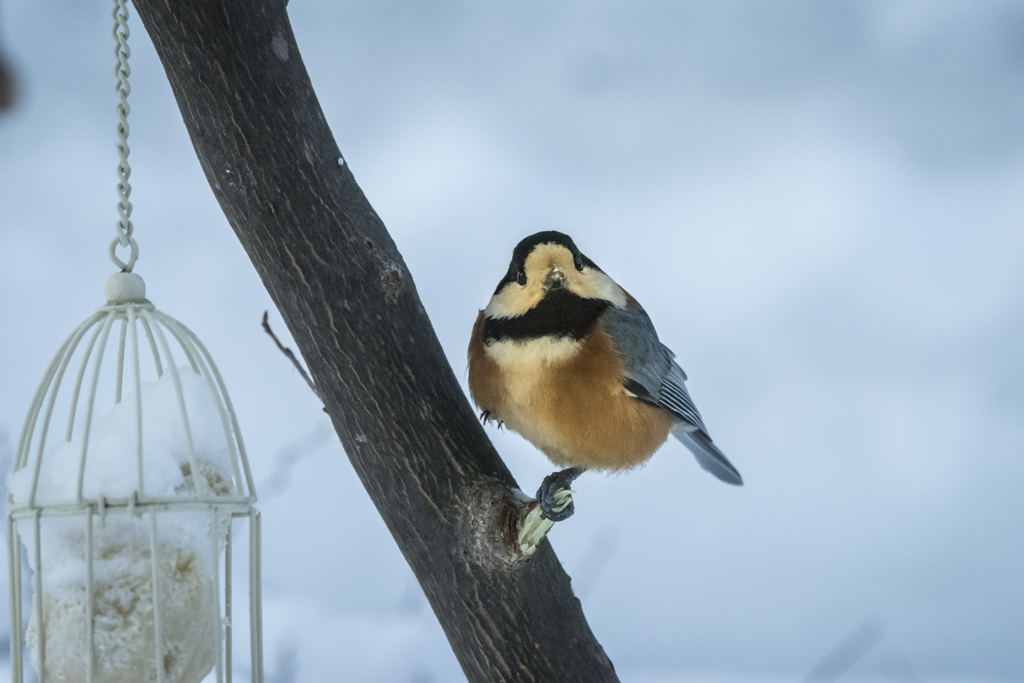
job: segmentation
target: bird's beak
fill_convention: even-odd
[[[548,274],[545,279],[543,286],[544,292],[546,293],[554,289],[559,289],[566,286],[566,276],[557,268],[553,268]]]

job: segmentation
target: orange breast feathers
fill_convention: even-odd
[[[672,423],[668,412],[639,401],[623,388],[623,363],[600,321],[583,341],[545,337],[524,342],[500,341],[487,346],[484,337],[484,314],[481,310],[474,326],[469,347],[469,388],[474,402],[541,450],[557,465],[603,470],[622,470],[641,465],[666,441]]]

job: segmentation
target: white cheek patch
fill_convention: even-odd
[[[507,284],[503,289],[492,297],[485,308],[485,315],[490,318],[509,318],[521,315],[539,303],[543,297],[543,288],[535,282],[523,287],[514,283]]]
[[[544,336],[524,342],[517,342],[509,340],[495,341],[486,345],[486,352],[504,371],[531,372],[546,364],[559,364],[570,360],[579,353],[582,343],[569,337],[558,337]]]
[[[605,300],[620,308],[624,308],[627,302],[624,290],[614,282],[611,278],[601,271],[586,267],[581,273],[574,272],[570,273],[571,289],[581,297]]]

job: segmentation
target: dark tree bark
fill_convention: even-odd
[[[470,681],[616,681],[613,667],[589,628],[567,577],[546,540],[528,562],[515,548],[515,533],[526,508],[509,490],[518,486],[484,433],[445,358],[405,264],[382,223],[358,187],[329,130],[300,57],[282,0],[136,0],[135,4],[162,61],[200,161],[216,197],[295,338],[351,462],[423,588]]]

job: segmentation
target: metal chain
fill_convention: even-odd
[[[130,111],[127,99],[131,91],[129,82],[130,68],[128,61],[131,53],[128,43],[129,32],[126,0],[113,0],[113,36],[116,43],[114,54],[116,59],[115,72],[117,83],[115,90],[118,97],[117,110],[118,120],[116,129],[118,138],[116,146],[119,158],[117,169],[118,181],[116,188],[118,198],[117,209],[119,217],[115,224],[117,235],[111,243],[109,253],[111,259],[122,271],[131,272],[138,255],[138,246],[132,236],[133,226],[131,219],[132,205],[129,199],[131,192],[131,186],[129,182],[131,171],[128,159],[130,151],[127,141],[129,133],[127,118]],[[118,245],[131,248],[128,262],[124,263],[115,254]]]

